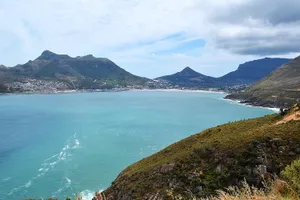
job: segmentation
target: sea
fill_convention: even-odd
[[[128,91],[124,92],[104,92],[57,94],[34,94],[0,95],[0,200],[35,198],[39,199],[53,197],[63,199],[77,195],[83,196],[83,200],[91,200],[95,191],[101,191],[108,187],[121,171],[131,164],[156,152],[175,142],[194,134],[198,133],[207,128],[234,121],[262,116],[276,112],[271,109],[241,105],[236,102],[223,99],[226,94],[211,92],[150,91]]]

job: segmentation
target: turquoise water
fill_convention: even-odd
[[[0,199],[16,199],[50,197],[57,197],[62,198],[79,192],[86,197],[94,191],[104,189],[114,180],[121,170],[132,163],[152,154],[172,143],[212,126],[237,120],[261,116],[275,112],[267,109],[248,107],[228,101],[222,99],[225,94],[215,93],[181,92],[135,92],[59,94],[51,95],[0,95]]]

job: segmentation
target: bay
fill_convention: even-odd
[[[129,91],[129,92],[83,93],[40,95],[0,95],[0,199],[15,199],[57,197],[61,199],[79,193],[85,197],[90,197],[94,191],[106,189],[121,171],[131,164],[160,150],[173,143],[207,128],[232,121],[257,117],[273,113],[270,109],[246,106],[222,99],[226,95],[221,93],[202,92]]]

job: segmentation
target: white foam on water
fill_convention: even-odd
[[[92,200],[93,196],[94,198],[95,192],[96,191],[86,190],[85,190],[81,192],[80,191],[79,195],[82,199],[83,200]],[[99,192],[103,192],[103,190],[99,190]]]
[[[25,184],[25,187],[28,188],[31,186],[32,182],[31,180],[29,181]]]
[[[82,197],[82,200],[92,200],[92,199],[94,196],[95,192],[89,190],[85,190],[81,192],[80,191],[79,196]]]
[[[75,149],[79,147],[80,147],[80,143],[78,139],[75,139],[75,142],[73,143],[75,143],[73,147],[73,149]]]
[[[67,182],[67,183],[71,183],[71,180],[67,177],[65,177],[65,178]]]
[[[8,194],[9,196],[21,190],[21,189],[28,188],[32,185],[33,181],[43,176],[52,169],[59,163],[63,161],[66,161],[68,157],[72,156],[72,151],[80,146],[80,142],[79,141],[76,137],[76,133],[66,141],[66,144],[59,153],[52,156],[44,160],[44,164],[43,162],[38,170],[38,174],[30,180],[23,185],[13,188]],[[65,186],[57,191],[59,193],[66,188],[71,186],[71,179],[65,177],[66,182],[67,182]],[[8,181],[10,179],[8,179],[4,181]]]
[[[271,110],[277,113],[279,113],[280,109],[276,108],[268,107],[258,106],[248,105],[250,104],[240,103],[243,101],[237,100],[228,99],[222,98],[218,98],[224,100],[232,104],[236,104],[248,107],[257,108],[261,108]]]
[[[66,190],[71,187],[72,182],[71,179],[65,176],[64,178],[66,182],[65,182],[64,186],[60,188],[56,191],[52,193],[52,196],[57,196],[62,192]]]
[[[6,182],[12,179],[11,177],[7,177],[3,179],[2,182]]]

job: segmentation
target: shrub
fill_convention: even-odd
[[[296,159],[292,164],[287,166],[281,173],[282,175],[294,190],[299,194],[300,194],[300,159]]]

